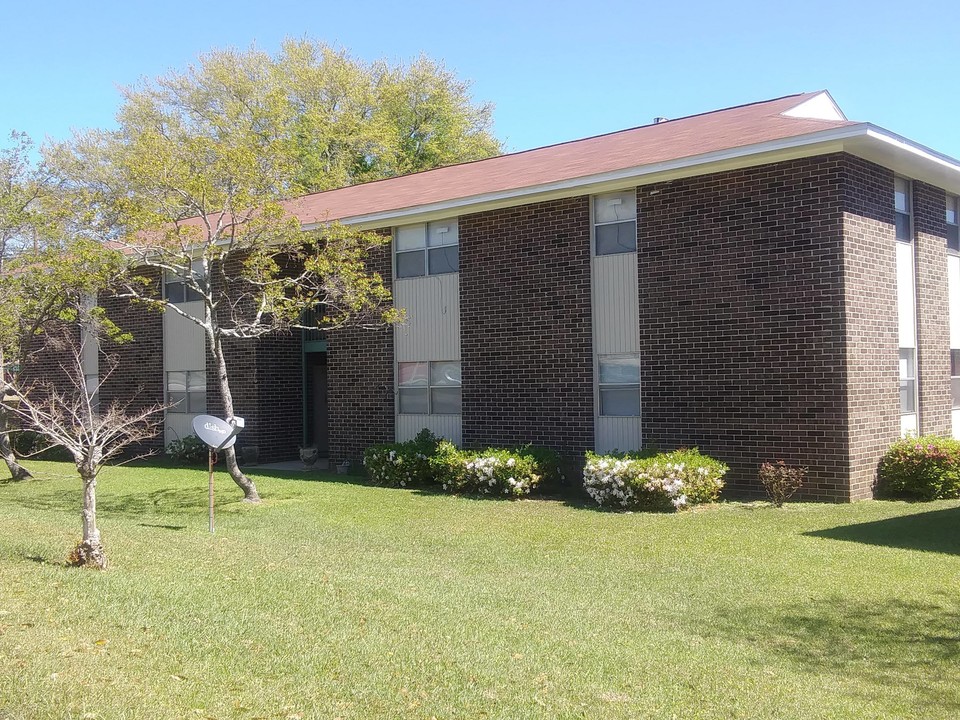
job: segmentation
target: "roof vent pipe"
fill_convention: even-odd
[[[660,116],[653,118],[653,123],[655,124],[659,124],[668,121],[668,118],[664,117],[658,117]]]

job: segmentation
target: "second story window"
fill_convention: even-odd
[[[633,252],[637,251],[637,220],[636,189],[621,192],[598,195],[593,198],[594,254],[598,256],[602,255]]]
[[[164,277],[164,298],[170,302],[176,304],[198,301],[202,300],[201,295],[184,283],[181,278],[166,271]],[[201,261],[197,261],[192,264],[192,272],[195,277],[202,277],[203,273],[203,265]]]
[[[398,227],[395,232],[396,264],[395,278],[405,278],[452,273],[459,272],[458,233],[457,218],[452,219]]]
[[[911,203],[910,181],[904,178],[895,177],[895,192],[894,196],[895,204],[895,212],[896,240],[904,242],[912,242]]]
[[[948,195],[946,199],[947,200],[946,213],[946,236],[948,249],[956,252],[960,252],[960,198]]]

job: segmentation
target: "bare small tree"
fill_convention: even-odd
[[[69,326],[61,335],[49,337],[46,350],[63,354],[67,358],[60,367],[67,382],[37,381],[25,388],[12,383],[7,390],[16,397],[12,409],[26,424],[53,445],[65,448],[72,456],[83,485],[82,513],[83,535],[70,557],[71,564],[106,569],[107,560],[96,518],[96,490],[99,471],[109,460],[119,457],[126,449],[140,444],[157,434],[164,405],[158,404],[132,411],[128,410],[132,399],[112,401],[107,407],[99,407],[99,389],[116,368],[117,358],[108,356],[106,360],[107,371],[100,375],[96,386],[88,386],[83,365],[83,343],[97,341],[96,319],[88,311],[82,319],[84,331],[79,342]]]

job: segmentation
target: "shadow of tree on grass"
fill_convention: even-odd
[[[960,507],[956,507],[890,518],[882,520],[843,526],[805,533],[809,536],[875,545],[956,555],[960,555]]]
[[[97,503],[98,513],[129,517],[139,517],[145,515],[188,514],[201,514],[207,512],[208,495],[206,487],[191,487],[189,488],[166,488],[140,493],[134,492],[117,495],[106,493],[100,494]],[[29,509],[74,512],[80,512],[80,492],[78,488],[76,492],[57,492],[13,498],[9,502]],[[218,509],[239,504],[243,499],[238,492],[234,497],[217,497],[216,502]]]
[[[956,670],[960,655],[960,601],[943,592],[930,603],[896,600],[878,606],[840,597],[777,608],[765,606],[732,609],[726,616],[721,616],[707,634],[718,633],[726,639],[738,639],[754,645],[763,653],[771,653],[794,662],[804,672],[832,675],[842,682],[849,681],[850,692],[868,697],[885,689],[909,699],[916,709],[918,717],[960,717],[960,686],[956,682]]]

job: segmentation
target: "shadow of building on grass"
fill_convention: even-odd
[[[805,533],[809,536],[897,548],[960,555],[960,506],[952,508],[923,512],[876,521],[842,526]]]

